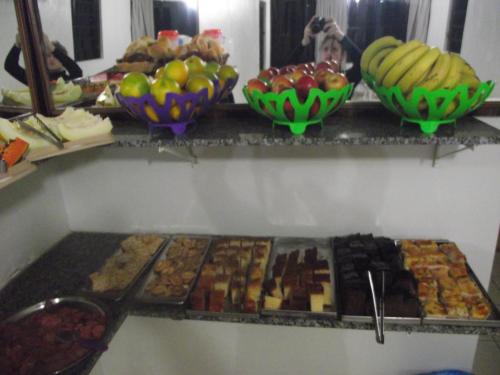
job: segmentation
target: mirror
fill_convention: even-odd
[[[26,77],[24,66],[24,62],[20,39],[18,35],[18,28],[14,2],[10,0],[0,0],[0,33],[2,36],[0,39],[0,59],[1,63],[0,70],[0,112],[11,115],[31,111],[31,99]]]
[[[46,49],[64,54],[63,69],[65,73],[58,76],[66,81],[72,80],[77,87],[61,86],[62,92],[75,94],[65,97],[67,103],[78,95],[78,88],[84,90],[80,98],[88,105],[94,105],[98,94],[109,85],[121,81],[122,72],[137,69],[153,74],[156,68],[176,55],[164,45],[157,45],[156,56],[151,40],[130,44],[145,35],[155,38],[160,30],[178,30],[178,36],[167,32],[165,37],[185,51],[192,37],[206,30],[218,29],[222,31],[221,41],[225,51],[216,51],[215,58],[223,61],[228,53],[227,63],[236,66],[240,75],[238,85],[233,89],[234,103],[246,103],[241,89],[248,80],[257,76],[260,71],[271,66],[282,67],[289,64],[327,59],[336,59],[349,79],[357,84],[352,100],[361,101],[378,100],[361,79],[359,65],[360,53],[374,40],[385,35],[392,35],[401,40],[419,39],[442,49],[459,53],[474,67],[481,80],[499,80],[500,73],[498,41],[500,37],[500,27],[496,18],[500,12],[500,3],[496,0],[298,0],[118,0],[111,1],[86,0],[38,0],[43,29],[51,42]],[[490,98],[500,98],[500,90],[497,86]],[[316,25],[311,22],[314,16],[321,18]],[[55,61],[54,70],[62,71]],[[77,66],[64,64],[71,61]]]

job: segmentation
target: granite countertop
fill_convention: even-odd
[[[228,111],[214,111],[199,119],[197,124],[191,125],[184,136],[174,137],[169,129],[156,130],[151,140],[145,124],[134,120],[115,120],[113,133],[116,140],[114,147],[156,147],[160,146],[179,147],[189,146],[198,147],[243,146],[338,145],[426,145],[430,144],[451,145],[467,145],[500,144],[500,130],[493,127],[471,116],[459,119],[456,125],[442,125],[434,136],[427,136],[420,132],[419,127],[414,124],[406,124],[402,126],[400,118],[383,109],[359,109],[355,111],[340,111],[326,119],[323,128],[317,125],[309,127],[303,136],[293,136],[287,128],[283,126],[272,128],[270,120],[244,107]]]
[[[87,295],[82,289],[88,282],[88,275],[96,271],[104,264],[105,260],[117,250],[119,243],[127,236],[123,234],[80,232],[75,232],[68,235],[38,259],[14,277],[0,292],[0,321],[21,309],[50,298],[74,295]],[[373,323],[344,322],[340,320],[323,318],[306,318],[253,315],[228,315],[220,314],[208,315],[187,311],[180,307],[142,303],[133,299],[145,278],[147,270],[121,302],[106,300],[100,301],[109,312],[109,331],[104,340],[109,343],[126,318],[128,314],[146,317],[159,317],[180,320],[184,319],[287,326],[374,330]],[[386,324],[386,331],[446,333],[447,334],[477,334],[500,335],[500,328],[473,326],[455,326],[438,324],[426,325]],[[64,374],[89,374],[101,354],[96,353],[78,367]]]

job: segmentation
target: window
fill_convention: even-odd
[[[362,50],[368,46],[374,40],[385,35],[392,35],[398,39],[406,40],[406,35],[408,19],[409,4],[404,1],[386,1],[382,2],[379,0],[362,0],[360,1],[353,1],[349,3],[349,17],[347,34]]]
[[[155,34],[156,36],[159,30],[177,30],[181,34],[193,36],[199,33],[198,20],[198,11],[187,6],[184,1],[168,1],[154,0],[154,12]]]
[[[453,52],[460,53],[462,44],[462,40],[466,15],[467,10],[468,0],[453,0],[451,4],[449,26],[447,36],[447,49]]]
[[[75,60],[78,61],[97,59],[102,57],[101,51],[102,51],[101,29],[100,0],[72,0],[71,4],[73,33],[74,50]]]

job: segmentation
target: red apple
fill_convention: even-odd
[[[305,71],[310,71],[311,69],[310,65],[308,63],[305,63],[297,65],[296,69],[304,70]]]
[[[304,70],[306,69],[300,69],[298,68],[293,71],[293,72],[289,74],[290,77],[294,82],[298,82],[303,76],[308,75],[308,71]]]
[[[332,62],[326,61],[322,61],[316,65],[316,72],[317,72],[324,69],[332,69],[333,67],[331,63]]]
[[[336,73],[332,74],[328,74],[325,78],[324,84],[324,90],[328,91],[329,90],[339,90],[346,86],[349,83],[345,75],[341,73]]]
[[[331,66],[334,71],[334,72],[339,73],[340,71],[340,63],[339,65],[338,61],[332,59],[332,60],[329,61]]]
[[[274,71],[270,69],[264,70],[259,73],[258,78],[262,80],[271,81],[272,79],[276,74],[274,74]]]
[[[333,69],[327,68],[329,69],[323,69],[315,72],[314,77],[315,79],[318,83],[320,88],[323,89],[324,89],[324,82],[327,75],[331,74],[335,74],[335,72]]]
[[[317,88],[318,84],[315,80],[313,76],[309,75],[305,75],[298,80],[295,85],[299,99],[304,101],[306,100],[310,90],[313,88]]]
[[[295,111],[290,101],[287,99],[284,103],[284,110],[286,115],[288,119],[292,121],[294,118]]]
[[[289,78],[284,75],[278,75],[273,78],[271,82],[271,88],[272,92],[276,93],[280,93],[285,90],[293,88],[293,81]]]
[[[275,67],[271,67],[267,69],[269,70],[267,71],[270,71],[273,75],[274,76],[280,75],[279,74],[279,69]]]
[[[248,81],[247,86],[248,91],[251,96],[256,91],[262,92],[260,93],[265,93],[269,91],[269,86],[263,81],[259,79],[252,79]]]
[[[294,65],[288,65],[286,66],[281,68],[279,72],[281,73],[279,74],[283,74],[292,73],[296,68],[296,66]]]
[[[320,107],[320,103],[319,99],[316,99],[311,108],[309,114],[309,119],[312,119],[319,111]]]

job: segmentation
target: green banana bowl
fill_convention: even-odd
[[[288,89],[278,94],[272,92],[262,93],[258,91],[249,92],[246,85],[243,89],[243,93],[251,108],[260,114],[273,120],[273,126],[278,125],[288,126],[294,135],[299,135],[303,134],[309,125],[318,124],[323,125],[323,119],[340,108],[350,96],[353,88],[353,84],[349,84],[338,90],[334,90],[324,91],[317,88],[311,89],[307,98],[303,103],[300,102],[295,89]]]
[[[494,81],[481,82],[472,94],[469,85],[465,84],[459,85],[452,89],[444,89],[430,90],[420,87],[416,87],[408,97],[405,97],[398,86],[386,87],[377,85],[373,77],[363,72],[363,78],[368,85],[377,95],[385,107],[402,118],[403,121],[418,124],[422,132],[426,134],[431,134],[435,133],[440,125],[445,124],[454,124],[457,119],[475,110],[482,105],[494,89],[495,85]]]

